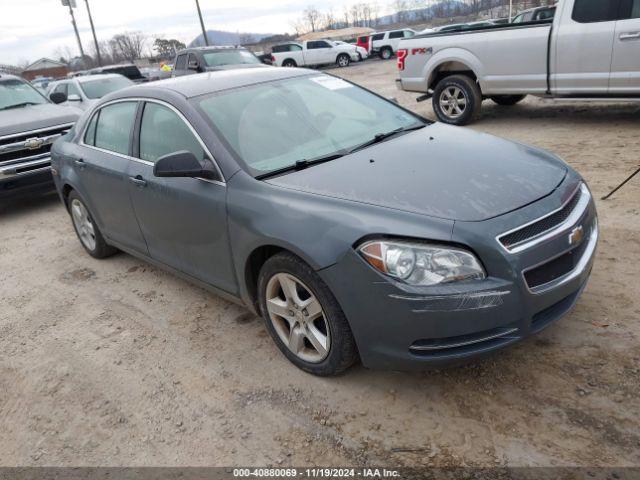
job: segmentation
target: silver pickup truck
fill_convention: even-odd
[[[16,76],[0,73],[0,199],[7,197],[34,193],[37,191],[50,190],[54,188],[50,164],[50,149],[53,142],[70,130],[81,113],[79,109],[53,104],[27,82]]]
[[[418,35],[400,42],[397,58],[399,74],[397,85],[401,90],[424,93],[418,100],[432,99],[434,111],[440,121],[458,125],[467,124],[479,115],[482,100],[489,98],[501,105],[514,105],[528,94],[558,100],[640,101],[640,0],[559,0],[554,20],[492,26],[459,32]]]

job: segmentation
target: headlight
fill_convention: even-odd
[[[410,285],[423,286],[428,286],[465,280],[486,278],[485,272],[478,259],[470,252],[458,248],[408,242],[379,240],[367,242],[357,248],[358,253],[372,266],[382,273],[401,280]]]

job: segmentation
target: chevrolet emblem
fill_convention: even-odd
[[[577,245],[583,240],[584,236],[584,230],[582,226],[578,226],[571,231],[568,238],[569,241],[569,245],[573,246]]]
[[[42,147],[44,143],[44,142],[41,138],[35,137],[33,138],[27,139],[24,144],[27,149],[32,150],[36,150]]]

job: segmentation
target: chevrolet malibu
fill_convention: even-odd
[[[316,71],[271,68],[206,73],[132,87],[110,94],[84,115],[72,131],[53,145],[52,160],[55,182],[83,248],[92,256],[100,259],[121,250],[165,268],[259,313],[280,351],[299,368],[318,375],[338,374],[358,360],[370,368],[409,369],[454,364],[502,348],[540,331],[567,313],[576,304],[590,273],[598,236],[596,212],[590,191],[580,176],[560,159],[545,151],[456,127],[432,123],[352,83]]]

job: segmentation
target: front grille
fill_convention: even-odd
[[[72,125],[64,125],[11,136],[0,138],[0,166],[13,164],[19,161],[35,159],[44,156],[49,152],[54,141],[69,131]],[[38,141],[40,144],[33,144]]]
[[[524,275],[527,285],[531,289],[544,285],[564,276],[575,269],[586,249],[589,243],[586,237],[579,246],[567,252],[544,264],[525,272]]]
[[[566,221],[576,207],[581,197],[581,189],[579,188],[574,194],[572,198],[559,210],[550,215],[539,220],[533,223],[500,237],[499,240],[502,245],[509,250],[546,232],[551,230]]]

